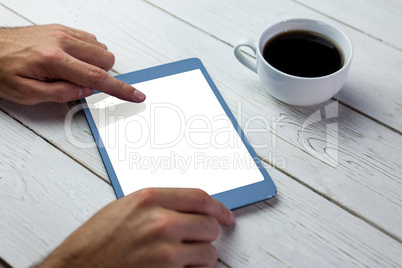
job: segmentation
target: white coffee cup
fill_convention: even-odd
[[[308,19],[290,19],[275,24],[266,29],[260,36],[257,43],[250,39],[242,39],[238,41],[234,48],[234,53],[237,59],[244,65],[258,74],[266,90],[274,97],[286,103],[294,105],[305,106],[318,104],[327,100],[334,96],[342,87],[345,83],[351,64],[352,56],[353,52],[352,45],[348,37],[338,28],[320,21]],[[262,53],[265,44],[273,37],[283,32],[297,30],[314,32],[326,37],[337,44],[342,51],[344,59],[343,66],[337,71],[328,75],[317,77],[304,77],[291,75],[283,72],[273,67],[263,58]],[[243,46],[251,48],[257,58],[255,62],[245,56],[239,49]]]

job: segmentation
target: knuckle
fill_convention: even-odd
[[[71,36],[65,32],[61,30],[56,30],[51,33],[51,35],[52,37],[60,41],[61,42],[68,41],[66,40],[71,40],[72,38],[72,36]]]
[[[122,96],[126,95],[128,91],[127,88],[127,84],[121,81],[118,81],[118,83],[116,87],[116,93],[120,94],[120,96]]]
[[[92,39],[97,40],[97,39],[96,35],[95,35],[91,33],[85,32],[85,33],[88,37]]]
[[[147,189],[142,189],[136,192],[135,195],[137,200],[137,204],[140,206],[144,206],[152,204],[156,199],[157,195],[157,190],[152,188],[145,188]]]
[[[207,228],[208,230],[211,234],[213,240],[216,240],[218,237],[220,233],[220,226],[218,222],[215,218],[211,217],[209,217],[209,220],[207,224]]]
[[[180,261],[180,253],[179,248],[176,247],[170,244],[166,244],[164,245],[163,245],[161,250],[162,258],[165,259],[167,265],[168,264],[178,264]]]
[[[38,54],[39,54],[41,58],[47,62],[52,61],[50,62],[54,62],[61,61],[62,60],[64,56],[61,50],[55,48],[49,47],[41,47],[43,48],[39,49]]]
[[[65,86],[59,86],[59,87],[55,89],[55,92],[54,101],[60,103],[64,103],[72,99],[70,97],[72,93],[72,90],[69,88]]]
[[[54,31],[61,31],[65,29],[66,28],[62,25],[57,23],[54,23],[49,25]]]
[[[106,72],[103,70],[97,67],[91,67],[88,71],[88,73],[90,81],[96,85],[100,84],[101,83],[105,80],[106,76]]]
[[[153,231],[156,236],[162,238],[168,238],[172,236],[175,236],[175,230],[178,230],[176,220],[171,216],[165,213],[162,213],[157,216],[157,220],[155,222],[154,229]]]
[[[204,209],[208,208],[210,204],[210,201],[211,197],[206,192],[199,189],[196,189],[196,192],[194,193],[199,203],[199,206]]]
[[[105,70],[109,70],[114,66],[115,62],[115,58],[114,54],[108,51],[106,51],[105,62]]]

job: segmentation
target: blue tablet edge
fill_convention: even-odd
[[[193,70],[200,69],[208,83],[233,125],[241,139],[263,176],[264,180],[259,182],[248,185],[216,194],[212,195],[213,197],[221,202],[230,209],[235,209],[253,204],[265,200],[272,198],[276,195],[277,190],[275,185],[252,146],[250,144],[243,131],[217,88],[205,68],[200,59],[196,58],[192,58],[140,70],[116,76],[114,77],[129,84],[134,84],[175,74]],[[117,198],[122,198],[124,194],[115,172],[100,136],[85,99],[81,99],[81,103],[87,120],[96,143],[98,149],[112,185]],[[95,90],[94,94],[99,93]]]

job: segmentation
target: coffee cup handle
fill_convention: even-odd
[[[256,73],[257,73],[257,67],[256,62],[249,59],[245,57],[243,53],[240,50],[241,47],[244,46],[251,48],[254,53],[255,56],[256,54],[256,45],[255,47],[256,42],[254,40],[245,38],[238,41],[237,42],[234,48],[234,52],[235,56],[239,61],[241,63],[248,68]]]

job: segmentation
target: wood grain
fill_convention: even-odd
[[[232,267],[363,267],[399,267],[402,258],[399,253],[402,249],[402,245],[380,232],[367,232],[371,227],[340,208],[325,200],[289,178],[277,170],[267,167],[269,172],[276,182],[278,189],[278,196],[266,202],[262,202],[236,211],[236,221],[234,226],[229,228],[223,228],[221,236],[216,244],[222,260]],[[382,251],[378,255],[378,250]]]
[[[86,17],[83,12],[90,9],[90,4],[74,2],[62,2],[68,17],[53,11],[46,20],[67,24],[73,27],[85,25],[86,29],[99,35],[101,39],[106,40],[110,49],[115,52],[117,59],[116,69],[122,73],[171,61],[199,55],[202,59],[228,104],[243,126],[251,119],[261,117],[267,121],[253,120],[251,127],[267,129],[261,133],[248,135],[253,145],[268,144],[265,148],[257,149],[259,155],[300,181],[308,185],[336,203],[346,208],[399,239],[402,238],[401,196],[397,193],[401,187],[401,149],[393,145],[394,141],[400,139],[400,135],[382,126],[342,105],[338,105],[338,149],[332,147],[338,154],[338,164],[335,168],[328,164],[325,152],[329,151],[331,147],[326,148],[327,129],[325,124],[313,125],[303,130],[303,125],[310,116],[331,103],[305,108],[287,106],[275,100],[264,92],[256,76],[239,65],[234,58],[230,47],[214,38],[187,25],[150,5],[141,2],[125,3],[126,9],[122,9],[118,5],[106,4],[96,6],[95,12]],[[84,163],[90,163],[85,154],[77,153],[79,148],[72,150],[72,146],[64,146],[64,150]],[[20,113],[20,107],[14,108],[10,105],[7,111],[18,118],[31,117],[31,112]],[[33,5],[30,10],[31,19],[35,19],[40,23],[44,23],[42,17]],[[42,2],[40,13],[54,8],[55,2]],[[125,15],[127,9],[146,14],[146,18]],[[57,130],[53,131],[51,135],[65,139],[60,122]],[[48,131],[40,131],[41,126],[35,126],[36,130],[46,137]],[[162,37],[167,41],[160,43]],[[220,64],[215,64],[218,57]],[[97,22],[103,18],[101,25]],[[88,128],[83,125],[79,129]],[[22,119],[25,123],[30,120]],[[305,134],[302,139],[301,132]]]
[[[31,23],[27,20],[22,17],[17,15],[12,11],[5,6],[0,2],[0,12],[1,16],[0,21],[0,27],[14,27],[31,25]]]
[[[267,166],[269,172],[276,182],[280,193],[276,199],[236,211],[236,225],[231,228],[224,228],[220,239],[215,243],[221,259],[233,267],[257,267],[274,264],[281,267],[290,266],[308,266],[313,260],[317,265],[332,266],[364,266],[373,265],[396,266],[401,261],[401,256],[397,254],[402,248],[401,244],[307,189],[277,170]],[[0,132],[0,143],[2,150],[0,157],[1,168],[0,207],[0,235],[1,241],[7,241],[7,244],[0,244],[0,255],[14,267],[26,267],[44,257],[70,233],[102,206],[115,199],[110,186],[46,142],[4,114],[0,112],[0,123],[7,131]]]
[[[59,244],[76,228],[103,206],[116,199],[111,187],[89,171],[30,131],[0,111],[0,124],[3,128],[0,132],[0,144],[2,149],[0,153],[0,241],[6,241],[6,243],[0,243],[0,255],[7,262],[16,267],[27,267],[45,256]]]
[[[117,56],[117,71],[125,72],[192,56],[201,57],[235,115],[244,125],[251,116],[260,116],[276,127],[268,127],[263,133],[250,133],[250,140],[257,145],[268,141],[269,147],[257,150],[261,156],[267,157],[274,152],[277,160],[285,159],[285,167],[276,166],[291,175],[293,179],[274,168],[268,168],[278,187],[278,198],[236,211],[237,220],[234,228],[224,228],[221,238],[215,244],[224,263],[234,267],[259,267],[268,265],[310,267],[312,262],[318,266],[370,266],[397,267],[401,262],[401,244],[383,232],[399,237],[400,210],[400,151],[394,143],[401,139],[396,133],[339,104],[339,122],[340,164],[334,168],[304,147],[300,136],[304,121],[320,109],[332,103],[304,109],[283,105],[264,93],[256,77],[247,72],[234,60],[229,46],[151,6],[139,2],[125,3],[125,10],[113,3],[100,2],[42,1],[31,5],[27,2],[9,1],[7,5],[12,5],[37,23],[60,22],[96,33]],[[1,177],[0,198],[0,241],[7,241],[7,245],[0,244],[0,255],[13,266],[24,267],[42,258],[94,211],[114,198],[111,188],[93,174],[61,152],[66,153],[98,174],[103,172],[99,159],[93,159],[95,150],[86,152],[72,145],[65,136],[64,119],[69,110],[63,105],[45,104],[30,108],[2,102],[0,107],[31,129],[27,129],[5,114],[0,112]],[[308,125],[304,136],[315,152],[323,153],[321,143],[326,141],[326,124]],[[76,116],[73,130],[84,142],[91,139],[82,114]],[[257,128],[265,127],[262,120],[254,120],[250,126]],[[316,188],[331,201],[316,194]],[[373,228],[376,223],[380,230]],[[356,210],[360,218],[355,217]]]
[[[397,33],[401,31],[402,23],[401,19],[402,9],[402,2],[398,0],[390,0],[384,1],[368,0],[346,1],[338,0],[329,2],[316,0],[308,0],[298,1],[294,1],[303,5],[327,15],[345,24],[347,24],[365,33],[401,50],[402,48],[402,35]]]
[[[359,25],[364,24],[366,33],[356,30],[354,23],[350,26],[332,19],[332,17],[343,17],[344,11],[340,12],[340,1],[331,2],[310,0],[310,2],[320,2],[320,7],[326,7],[326,13],[329,17],[292,1],[280,1],[268,0],[249,1],[245,5],[243,0],[235,0],[230,2],[209,0],[205,1],[201,4],[196,0],[167,2],[162,0],[148,0],[150,2],[164,10],[232,46],[242,37],[258,39],[260,33],[272,24],[286,19],[302,17],[321,20],[337,26],[349,36],[352,42],[354,50],[353,62],[347,82],[343,89],[337,94],[335,98],[369,116],[402,132],[402,90],[402,81],[399,77],[402,72],[402,52],[371,36],[370,29],[374,27],[374,35],[380,31],[396,36],[401,39],[400,31],[402,24],[402,16],[396,11],[400,9],[401,4],[391,0],[388,5],[381,1],[368,1],[367,6],[355,1],[346,1],[344,6],[357,6],[353,9],[348,9],[348,13],[365,12],[365,8],[355,9],[363,6],[369,8],[371,12],[376,12],[375,19],[361,19],[360,14],[355,16],[353,22],[359,21]],[[382,7],[375,10],[374,5]],[[244,72],[250,71],[244,67]],[[394,10],[395,4],[399,8]]]
[[[6,112],[47,141],[55,146],[66,154],[80,162],[84,166],[110,184],[107,174],[88,125],[82,110],[77,103],[72,104],[71,107],[66,104],[46,103],[33,106],[26,106],[8,102],[4,100],[0,100],[0,109]],[[69,113],[74,116],[69,120]],[[73,136],[67,136],[70,131]],[[81,144],[86,147],[77,147]]]

